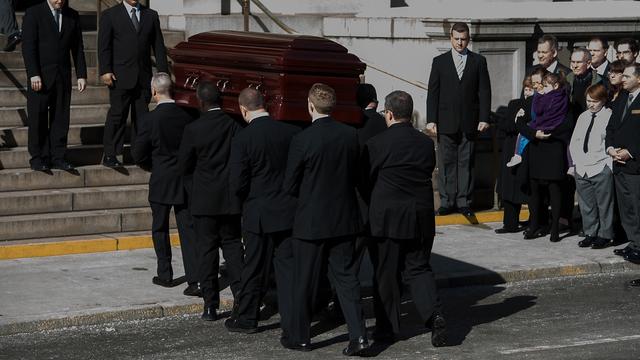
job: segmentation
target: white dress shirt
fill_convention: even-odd
[[[586,135],[593,113],[588,110],[584,112],[579,116],[574,129],[569,147],[571,157],[575,166],[576,173],[583,177],[592,177],[600,173],[606,166],[612,169],[613,163],[612,158],[606,152],[605,146],[606,128],[612,113],[611,109],[603,107],[596,115],[588,140],[588,151],[586,154],[583,148]]]
[[[555,73],[556,67],[557,69],[558,62],[557,60],[553,60],[555,61],[545,69],[551,73]]]

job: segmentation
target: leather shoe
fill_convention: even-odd
[[[561,240],[558,232],[556,231],[552,231],[550,234],[550,242],[559,242]]]
[[[114,156],[107,156],[105,157],[104,158],[102,164],[107,167],[112,168],[116,168],[123,167],[123,164]]]
[[[250,327],[252,326],[241,325],[238,321],[237,319],[233,319],[229,318],[229,319],[225,320],[224,324],[226,328],[229,332],[234,332],[248,334],[252,334],[257,332],[258,328],[256,326]]]
[[[598,238],[587,235],[584,239],[578,242],[578,246],[584,248],[592,246],[592,245],[597,239]]]
[[[640,287],[640,279],[635,279],[628,282],[629,286],[636,287]]]
[[[437,214],[439,216],[444,216],[452,214],[455,212],[455,209],[451,207],[446,207],[442,206],[438,209]]]
[[[428,325],[431,329],[431,342],[434,347],[441,347],[446,345],[446,323],[444,317],[440,314],[434,314],[430,320],[428,321]]]
[[[515,228],[509,228],[505,227],[499,228],[494,230],[496,234],[516,233],[517,233],[522,231],[522,227],[519,226]]]
[[[354,356],[359,355],[370,346],[367,339],[361,335],[358,339],[354,340],[350,340],[350,341],[347,347],[343,349],[343,355],[348,356]]]
[[[594,249],[602,249],[608,247],[610,243],[610,239],[606,239],[598,237],[597,237],[595,241],[592,243],[591,248]]]
[[[546,235],[546,233],[544,230],[540,229],[535,229],[537,230],[528,230],[524,231],[523,236],[525,240],[535,239],[538,238],[542,237]]]
[[[67,162],[68,161],[61,160],[59,161],[54,161],[52,164],[51,168],[54,169],[62,170],[67,171],[74,170],[74,166]]]
[[[152,280],[152,283],[156,285],[169,288],[169,287],[173,287],[173,281],[171,280],[166,280],[162,279],[157,276],[154,276]]]
[[[468,207],[462,207],[458,209],[458,212],[463,215],[467,217],[471,217],[475,216],[475,213]]]
[[[311,347],[309,343],[304,344],[300,344],[292,342],[286,337],[281,337],[280,340],[281,345],[286,348],[290,350],[300,351],[303,352],[307,352],[311,351]]]
[[[627,246],[627,247],[620,249],[614,249],[613,252],[614,255],[623,256],[633,251],[633,250],[631,247]]]
[[[625,255],[624,256],[624,260],[637,264],[640,264],[640,251],[634,250],[633,250]]]
[[[204,308],[202,316],[201,314],[201,319],[207,321],[216,321],[217,319],[217,313],[215,308],[214,307],[205,305]]]
[[[21,34],[18,32],[13,34],[8,37],[7,42],[4,48],[3,47],[3,51],[8,52],[13,52],[16,48],[17,45],[22,41]]]
[[[196,282],[191,284],[189,284],[187,288],[183,291],[183,294],[187,296],[194,296],[201,297],[203,296],[202,291]]]
[[[46,171],[50,170],[50,168],[47,164],[41,163],[35,163],[30,165],[31,170],[36,171]]]

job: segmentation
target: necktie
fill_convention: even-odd
[[[136,31],[139,31],[140,24],[136,15],[136,10],[137,9],[133,8],[131,10],[131,19],[134,27]]]
[[[463,75],[464,67],[464,60],[462,55],[458,54],[458,61],[456,65],[456,69],[459,79],[461,79]]]
[[[630,93],[628,99],[628,100],[625,106],[621,120],[622,122],[626,116],[627,113],[630,107],[633,102],[633,94]]]
[[[54,11],[55,15],[54,18],[56,23],[56,27],[60,32],[60,18],[61,14],[60,10],[56,10]]]
[[[583,145],[583,150],[585,154],[588,152],[588,144],[590,133],[591,133],[595,118],[596,118],[596,113],[593,113],[591,119],[590,123],[587,129]]]

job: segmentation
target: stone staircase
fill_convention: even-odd
[[[30,171],[29,166],[29,155],[27,150],[26,75],[19,47],[14,53],[0,52],[0,246],[26,242],[43,242],[56,237],[74,238],[96,234],[119,234],[143,231],[148,235],[151,224],[151,215],[147,199],[149,174],[132,165],[116,170],[101,165],[104,122],[108,108],[108,89],[98,83],[96,32],[84,32],[84,41],[89,77],[89,86],[82,95],[75,89],[72,96],[71,121],[69,132],[67,159],[77,167],[76,171],[69,172],[54,170],[46,173]],[[164,31],[166,46],[171,47],[185,39],[182,32]],[[131,163],[128,151],[124,151],[124,163]],[[0,35],[0,44],[4,44],[7,39]]]

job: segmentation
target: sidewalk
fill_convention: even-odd
[[[186,283],[169,289],[151,285],[151,279],[155,273],[155,256],[152,249],[139,249],[87,254],[5,260],[0,260],[0,335],[122,320],[153,318],[181,314],[201,312],[201,299],[182,295]],[[633,265],[612,254],[612,248],[598,250],[577,248],[578,236],[568,237],[557,243],[550,243],[547,238],[523,240],[521,234],[496,235],[493,230],[501,224],[490,223],[475,225],[458,225],[438,226],[431,262],[441,287],[481,284],[494,284],[551,277],[639,270],[640,266]],[[181,276],[183,272],[179,248],[174,247],[174,275]],[[230,309],[231,295],[228,288],[222,293],[224,309]]]

